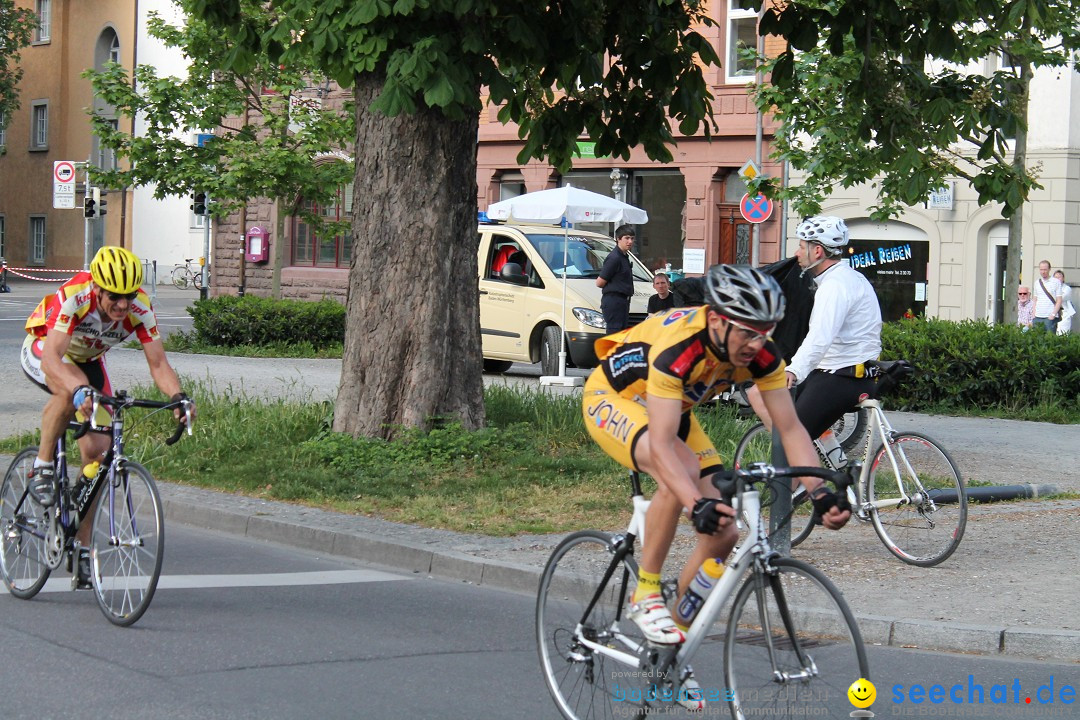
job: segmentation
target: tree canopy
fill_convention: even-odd
[[[0,127],[9,120],[12,114],[19,109],[20,105],[17,86],[24,72],[19,64],[21,49],[30,43],[33,31],[37,26],[37,19],[29,9],[15,7],[14,0],[0,0]]]
[[[191,61],[185,77],[161,77],[153,66],[139,65],[132,74],[116,63],[99,72],[87,71],[97,95],[110,109],[94,115],[95,131],[104,146],[116,149],[118,157],[131,161],[126,168],[94,175],[99,183],[114,187],[155,183],[155,196],[185,195],[197,189],[209,193],[215,215],[224,215],[252,198],[329,200],[353,175],[350,154],[354,130],[352,108],[326,104],[331,82],[303,53],[292,53],[286,62],[253,56],[242,70],[230,69],[227,60],[238,48],[226,33],[192,16],[183,27],[171,25],[155,14],[148,22],[150,34]],[[274,17],[264,10],[262,3],[243,0],[243,10],[248,25],[270,31]],[[144,133],[133,135],[113,125],[113,113],[141,117],[146,125]],[[214,137],[202,146],[191,145],[192,132],[213,133]],[[350,162],[313,162],[314,158],[336,156]],[[295,212],[306,213],[302,205]]]
[[[1014,156],[1009,141],[1026,129],[1026,91],[1021,84],[1023,67],[1070,67],[1078,42],[1078,3],[1043,0],[964,0],[926,3],[919,0],[891,0],[887,2],[797,0],[766,8],[759,31],[783,36],[790,44],[786,51],[764,63],[771,80],[757,92],[758,105],[782,122],[776,138],[778,155],[806,174],[802,185],[780,188],[774,179],[770,193],[789,200],[802,215],[819,211],[821,200],[835,187],[876,181],[879,202],[871,214],[881,220],[923,200],[949,176],[967,179],[978,192],[980,204],[1002,202],[1005,217],[1014,214],[1038,184],[1038,170]],[[1000,57],[1008,62],[990,64],[983,61]]]
[[[263,54],[286,61],[295,54],[316,59],[320,67],[345,87],[364,74],[377,73],[383,80],[380,94],[369,109],[391,117],[432,107],[452,120],[482,111],[480,87],[486,87],[502,121],[518,122],[525,144],[518,161],[544,157],[563,170],[569,167],[580,134],[596,142],[597,155],[628,158],[631,148],[641,145],[653,159],[671,160],[670,144],[676,139],[668,117],[675,119],[682,134],[694,134],[712,114],[702,66],[719,63],[713,47],[695,28],[711,23],[699,1],[681,2],[578,0],[552,4],[520,0],[272,0],[266,5],[275,22],[268,26],[253,22],[237,0],[191,0],[192,11],[226,29],[234,44],[226,65],[243,73]]]

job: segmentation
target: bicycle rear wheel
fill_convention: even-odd
[[[160,574],[164,547],[162,507],[154,481],[148,471],[137,463],[128,461],[117,471],[117,475],[102,485],[93,523],[91,543],[91,560],[94,590],[100,606],[107,619],[116,625],[129,626],[138,620],[146,610],[154,594]]]
[[[735,468],[744,468],[753,463],[762,462],[772,464],[772,434],[760,423],[756,423],[741,439],[734,454],[733,463]],[[803,488],[800,484],[794,491],[792,502],[792,510],[789,522],[790,527],[791,547],[796,547],[810,535],[814,528],[814,517],[813,508]],[[773,498],[771,485],[761,489],[761,510],[762,520],[768,529]]]
[[[172,271],[171,276],[171,280],[175,287],[182,289],[186,289],[191,282],[191,277],[187,267],[177,266]]]
[[[846,601],[830,580],[816,568],[793,558],[775,558],[769,570],[753,569],[735,597],[725,640],[725,675],[730,709],[737,720],[767,717],[784,717],[802,715],[806,708],[813,708],[815,717],[848,718],[851,710],[846,690],[859,678],[869,679],[869,669],[861,634]]]
[[[964,483],[959,471],[949,454],[931,438],[915,432],[902,432],[895,435],[875,452],[867,489],[868,501],[878,506],[872,513],[873,524],[879,537],[890,552],[906,563],[923,567],[934,566],[944,561],[957,549],[965,531],[968,505]]]
[[[649,682],[637,665],[624,664],[585,646],[583,639],[637,656],[645,641],[635,625],[624,617],[626,605],[637,583],[637,563],[628,555],[614,570],[589,614],[585,617],[585,611],[598,590],[614,556],[612,535],[589,529],[569,535],[553,551],[540,580],[536,609],[536,631],[539,656],[546,684],[563,717],[569,720],[632,716],[646,711]]]
[[[28,476],[38,452],[36,446],[19,451],[6,473],[0,491],[0,575],[11,594],[20,599],[30,599],[40,591],[51,573],[46,562],[45,533],[47,524],[46,511],[27,492]]]

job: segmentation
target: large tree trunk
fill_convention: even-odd
[[[458,419],[469,430],[483,425],[484,417],[478,306],[476,208],[476,150],[478,117],[454,121],[431,109],[391,118],[367,109],[384,84],[380,73],[359,75],[355,88],[357,131],[352,254],[342,375],[335,409],[334,430],[359,436],[392,437],[400,426],[426,428],[446,419]]]

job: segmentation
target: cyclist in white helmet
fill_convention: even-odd
[[[813,274],[816,289],[808,333],[786,369],[788,387],[797,387],[795,405],[800,420],[812,438],[817,438],[858,403],[862,395],[873,391],[874,381],[865,363],[877,359],[881,352],[881,312],[876,294],[868,279],[844,261],[843,254],[849,242],[849,231],[843,219],[833,216],[813,216],[802,221],[795,230],[800,242],[796,258],[803,271]],[[767,427],[771,427],[771,420],[753,388],[747,396]]]

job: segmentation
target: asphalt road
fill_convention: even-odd
[[[173,524],[168,526],[162,583],[147,613],[132,629],[115,628],[103,618],[90,592],[71,592],[67,576],[52,578],[45,591],[29,602],[0,593],[0,647],[4,648],[5,685],[2,716],[6,718],[193,718],[197,719],[394,718],[526,719],[558,717],[541,678],[533,637],[533,588],[517,593],[440,580]],[[993,685],[1020,686],[1019,704],[1053,680],[1057,698],[1066,684],[1079,685],[1076,666],[870,647],[870,664],[879,699],[872,708],[882,717],[958,714],[981,718],[1053,717],[1039,710],[1071,711],[1061,703],[1020,709],[1016,703],[1000,705],[915,704],[908,699],[914,685],[963,685],[965,698],[970,677],[988,693]],[[710,639],[700,653],[697,671],[704,688],[723,688],[720,642]],[[726,708],[714,706],[707,717],[726,717]]]

